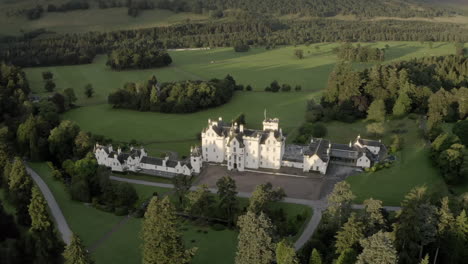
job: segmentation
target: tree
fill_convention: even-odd
[[[374,122],[372,123],[371,123],[366,126],[367,132],[375,137],[383,135],[385,131],[384,124],[379,122]]]
[[[283,240],[276,244],[276,263],[279,264],[298,264],[299,262],[296,256],[296,254],[295,249],[285,240]]]
[[[31,225],[30,230],[38,232],[43,231],[51,227],[51,223],[49,217],[47,209],[47,204],[42,194],[37,186],[33,186],[31,191],[32,195],[31,201],[29,205],[29,214],[31,218]]]
[[[460,121],[455,124],[452,129],[452,132],[456,135],[457,135],[463,145],[468,146],[468,119],[466,120]]]
[[[377,263],[382,264],[398,264],[398,257],[397,252],[393,244],[393,241],[390,233],[379,231],[379,232],[366,239],[361,239],[360,243],[363,249],[362,253],[358,256],[356,264],[373,264]]]
[[[364,218],[363,222],[365,226],[366,231],[366,235],[369,236],[375,233],[379,230],[383,228],[385,225],[385,220],[382,214],[383,207],[382,206],[382,201],[369,198],[371,199],[368,199],[363,202],[364,206]]]
[[[89,255],[89,254],[85,247],[82,243],[81,239],[75,234],[73,234],[71,240],[70,244],[68,245],[63,253],[63,256],[65,260],[64,264],[90,264],[94,263]]]
[[[238,244],[235,262],[237,264],[250,264],[254,263],[259,264],[270,264],[274,259],[275,251],[274,253],[273,232],[273,227],[269,218],[264,213],[256,214],[253,212],[249,211],[244,215],[239,217],[238,223],[237,223],[240,229],[238,237]]]
[[[357,256],[356,251],[351,248],[349,248],[341,252],[341,253],[338,258],[334,264],[355,264]]]
[[[77,98],[76,96],[73,88],[66,88],[63,93],[64,93],[65,100],[66,104],[68,107],[69,108],[74,105],[74,104],[77,100]]]
[[[355,197],[351,190],[349,183],[342,181],[335,185],[333,190],[330,194],[327,199],[329,205],[325,213],[327,217],[327,219],[337,227],[341,226],[344,222],[349,216],[351,211],[351,204]]]
[[[343,226],[337,233],[335,237],[336,241],[335,246],[337,255],[343,253],[346,249],[353,248],[353,250],[360,240],[360,239],[364,238],[364,227],[363,223],[359,221],[354,213],[352,213],[348,220]]]
[[[88,84],[86,85],[85,85],[84,89],[84,93],[87,98],[91,98],[92,97],[94,93],[94,89],[92,85],[93,84]]]
[[[218,189],[219,202],[218,206],[225,214],[230,224],[234,223],[234,217],[238,210],[238,202],[236,196],[237,194],[235,181],[229,176],[225,176],[216,181],[216,185]]]
[[[297,58],[302,59],[304,58],[304,53],[302,49],[296,49],[295,51],[294,49],[294,54]]]
[[[32,181],[29,175],[27,174],[26,169],[22,161],[19,157],[16,157],[10,170],[10,174],[8,178],[9,194],[12,203],[16,208],[17,219],[18,223],[26,226],[30,224],[31,220],[29,214],[28,207],[30,202],[31,196]]]
[[[87,153],[92,150],[93,146],[93,142],[89,133],[84,131],[80,131],[76,137],[74,141],[74,151],[78,158],[79,157],[83,157]]]
[[[381,99],[377,100],[374,100],[369,107],[368,110],[367,120],[377,122],[384,122],[386,113],[385,110],[385,104],[383,100]]]
[[[206,217],[209,213],[214,201],[209,190],[207,185],[201,185],[197,190],[187,193],[187,199],[186,212],[193,216],[198,217]]]
[[[397,117],[401,117],[405,115],[410,111],[412,102],[407,93],[408,92],[402,91],[399,95],[393,107],[393,115]]]
[[[465,152],[465,146],[460,144],[455,143],[441,153],[437,160],[437,163],[442,172],[444,178],[449,184],[459,183],[464,181],[463,175],[460,174],[460,171],[464,162]]]
[[[322,258],[318,250],[314,248],[312,251],[309,261],[309,264],[322,264]]]
[[[272,184],[268,182],[269,183],[257,185],[249,201],[249,205],[248,210],[257,214],[266,210],[268,205],[272,202],[281,201],[285,196],[284,190],[281,188],[273,188]]]
[[[395,134],[395,135],[392,136],[392,143],[390,147],[391,152],[394,153],[395,153],[401,150],[403,146],[403,138],[400,136]]]
[[[426,245],[435,241],[437,230],[436,222],[437,216],[437,208],[430,204],[429,196],[427,192],[427,187],[423,186],[412,189],[405,197],[401,205],[402,209],[397,214],[397,222],[395,226],[396,248],[399,252],[400,260],[406,263],[417,263],[422,257],[423,250]]]
[[[185,208],[185,201],[186,195],[190,189],[191,185],[190,179],[186,176],[181,174],[172,178],[172,182],[174,186],[174,190],[175,194],[178,199],[178,207],[181,208]]]
[[[65,120],[60,123],[57,127],[51,130],[48,140],[49,144],[49,150],[59,161],[63,161],[72,156],[74,141],[80,130],[76,124],[69,120]]]
[[[53,79],[53,73],[49,71],[46,71],[42,72],[43,81],[44,79],[45,81]]]
[[[281,87],[277,81],[275,79],[270,85],[269,87],[271,92],[277,92],[279,91]]]
[[[240,113],[233,121],[233,123],[237,123],[239,125],[246,125],[245,113],[244,115],[244,113]]]
[[[157,197],[153,197],[149,204],[143,220],[141,235],[143,242],[142,248],[143,252],[143,264],[167,264],[180,263],[182,264],[189,263],[194,255],[196,248],[188,249],[184,248],[182,237],[177,229],[177,218],[175,214],[175,208],[170,202],[168,196],[159,201]]]
[[[45,84],[44,89],[48,92],[53,92],[54,88],[55,90],[56,85],[54,81],[52,80],[47,80]]]

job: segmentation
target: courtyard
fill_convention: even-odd
[[[200,174],[195,180],[194,185],[199,185],[206,184],[210,188],[216,188],[216,181],[226,175],[233,178],[236,182],[238,192],[242,192],[249,193],[253,192],[257,185],[269,182],[275,187],[279,187],[283,188],[287,196],[291,198],[310,200],[319,200],[325,197],[332,189],[334,184],[344,179],[350,175],[358,173],[355,168],[330,164],[326,175],[321,175],[318,173],[311,173],[296,175],[293,174],[287,175],[282,170],[280,175],[274,172],[264,171],[228,171],[226,166],[208,164],[204,164],[204,168]]]

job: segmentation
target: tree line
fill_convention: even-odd
[[[328,42],[418,41],[468,42],[468,32],[461,26],[456,24],[407,21],[382,21],[376,22],[354,21],[347,21],[328,19],[314,19],[306,21],[288,21],[253,19],[220,23],[192,23],[147,29],[107,32],[90,32],[82,34],[58,34],[37,38],[42,32],[20,37],[4,37],[0,46],[0,60],[24,67],[39,66],[67,65],[91,63],[96,54],[110,53],[114,50],[119,49],[117,53],[122,60],[129,62],[129,67],[140,64],[127,59],[135,55],[137,62],[143,60],[142,55],[153,57],[149,61],[157,63],[167,56],[162,50],[167,48],[208,47],[221,47],[238,45],[239,41],[246,45],[264,46],[268,48],[273,48],[279,45],[304,44]],[[159,48],[161,52],[154,54],[142,52]],[[462,45],[459,50],[463,51]],[[111,61],[115,58],[110,57]]]
[[[347,61],[356,62],[377,62],[385,60],[385,49],[373,48],[366,46],[362,46],[359,44],[355,47],[350,43],[347,42],[332,50],[337,54],[338,59]]]
[[[221,105],[230,100],[237,86],[235,80],[229,75],[222,79],[213,79],[209,81],[186,81],[162,83],[158,83],[155,75],[149,80],[142,84],[128,83],[124,85],[124,88],[119,89],[108,96],[108,102],[116,108],[123,108],[132,109],[140,111],[152,111],[168,113],[187,113]]]
[[[339,264],[352,263],[365,264],[378,263],[382,264],[447,263],[464,263],[467,256],[466,246],[468,242],[468,219],[466,213],[468,209],[468,197],[466,193],[460,196],[440,197],[433,197],[425,186],[416,187],[409,192],[401,203],[401,210],[394,215],[385,210],[381,201],[373,199],[368,199],[363,202],[364,208],[358,211],[352,210],[351,206],[355,196],[352,192],[349,184],[345,182],[336,183],[332,193],[327,197],[329,206],[325,211],[320,225],[310,241],[306,244],[299,255],[303,263],[315,264],[320,263],[335,263]]]

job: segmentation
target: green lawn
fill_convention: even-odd
[[[73,232],[77,233],[83,240],[86,246],[94,249],[91,253],[97,264],[111,263],[122,264],[140,262],[141,254],[139,234],[142,219],[130,218],[116,229],[116,225],[125,218],[116,216],[109,213],[103,212],[79,202],[72,201],[68,195],[63,184],[53,179],[49,167],[44,163],[29,163],[31,167],[43,178],[53,193]],[[196,264],[217,263],[233,263],[237,244],[237,231],[229,230],[215,231],[209,227],[199,226],[184,220],[181,226],[186,247],[198,247],[197,253],[192,263]],[[284,203],[274,203],[271,208],[282,208],[290,219],[295,219],[297,214],[306,212],[307,220],[311,217],[312,211],[308,206]],[[140,196],[140,202],[150,197],[155,191],[161,194],[167,193],[169,189],[139,185],[133,185]],[[104,235],[114,229],[115,229],[107,239],[97,243]],[[248,200],[241,197],[240,201],[241,205],[246,205]]]
[[[360,203],[364,200],[371,197],[382,200],[385,205],[399,205],[405,195],[413,188],[420,185],[427,185],[430,192],[435,192],[447,194],[447,187],[439,173],[437,168],[433,167],[428,155],[428,148],[426,148],[424,140],[420,137],[415,120],[406,119],[404,120],[395,120],[389,121],[386,125],[387,136],[382,139],[387,145],[390,143],[391,129],[398,127],[408,131],[402,135],[404,142],[404,146],[403,150],[396,154],[397,160],[391,168],[381,170],[374,173],[362,173],[346,178],[351,185],[353,193],[357,196],[356,202]],[[327,137],[338,142],[348,143],[350,140],[354,140],[357,134],[366,135],[365,122],[362,121],[351,124],[336,122],[326,123],[329,133]]]
[[[318,98],[326,86],[327,78],[337,61],[331,50],[339,44],[324,44],[296,47],[290,46],[269,50],[262,48],[253,48],[247,53],[236,53],[230,48],[223,48],[199,51],[171,51],[174,62],[172,66],[156,69],[138,70],[115,72],[105,66],[106,56],[98,56],[94,62],[88,65],[30,68],[25,70],[34,93],[44,94],[41,72],[48,70],[53,72],[59,90],[69,87],[74,88],[78,97],[78,105],[83,106],[66,113],[63,117],[77,122],[84,130],[107,136],[119,141],[128,141],[135,139],[144,143],[151,153],[158,153],[162,150],[175,150],[186,156],[190,146],[198,143],[195,136],[206,124],[208,118],[216,118],[221,116],[226,120],[230,120],[242,112],[246,114],[248,127],[259,128],[263,117],[263,113],[266,108],[268,116],[280,118],[281,126],[286,133],[292,133],[303,121],[306,100],[313,97]],[[228,104],[196,113],[180,115],[176,114],[144,113],[133,111],[112,109],[106,102],[107,95],[129,81],[144,81],[154,74],[161,81],[220,78],[230,73],[241,84],[251,84],[256,91],[262,91],[274,78],[281,83],[297,84],[303,87],[303,92],[278,93],[252,92],[238,92]],[[416,42],[378,42],[362,44],[378,47],[391,46],[387,52],[387,62],[430,55],[441,55],[453,53],[453,45],[448,43],[435,43],[433,49],[429,49],[427,44]],[[89,82],[95,87],[96,95],[90,99],[86,99],[83,93],[83,87]],[[304,49],[305,58],[301,60],[294,57],[293,53],[296,48]],[[365,68],[372,64],[355,64],[355,68]],[[317,51],[316,46],[320,47]]]

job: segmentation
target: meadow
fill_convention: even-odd
[[[60,182],[53,179],[50,169],[47,164],[43,163],[29,163],[30,167],[37,172],[49,187],[57,201],[72,231],[80,236],[96,263],[112,263],[121,264],[141,262],[141,241],[139,237],[142,219],[123,216],[119,216],[98,210],[89,205],[71,200],[64,185]],[[229,229],[217,231],[208,226],[196,225],[189,221],[181,220],[180,226],[186,247],[197,247],[198,249],[192,263],[196,264],[215,263],[233,263],[237,245],[237,231]],[[282,208],[291,221],[295,220],[297,214],[306,215],[305,223],[311,217],[312,211],[309,207],[301,205],[285,203],[273,203],[270,208]],[[140,198],[139,203],[152,196],[153,192],[158,192],[159,196],[168,193],[171,189],[132,184],[135,188]],[[239,198],[240,207],[248,205],[248,199]],[[172,201],[176,197],[170,196]],[[0,191],[0,199],[2,194]]]
[[[331,50],[339,44],[333,43],[305,46],[289,46],[268,50],[258,47],[244,53],[236,53],[231,48],[191,51],[170,51],[174,62],[171,66],[157,69],[122,71],[116,72],[105,66],[106,56],[98,56],[92,64],[73,66],[26,68],[26,72],[33,92],[45,96],[44,85],[41,75],[42,71],[51,71],[57,84],[57,89],[73,88],[77,94],[79,107],[64,114],[63,118],[72,120],[78,123],[82,129],[109,137],[119,141],[129,141],[133,139],[143,143],[152,153],[161,150],[174,150],[184,155],[188,154],[189,146],[197,143],[196,135],[205,125],[209,117],[214,119],[220,116],[229,121],[240,113],[246,114],[248,126],[254,128],[260,128],[265,108],[268,116],[280,118],[281,126],[286,133],[292,133],[303,121],[306,99],[319,98],[326,85],[328,76],[337,62],[336,56]],[[219,107],[184,115],[177,114],[143,113],[134,111],[113,109],[106,103],[108,94],[128,82],[144,81],[155,75],[160,82],[194,79],[222,78],[230,73],[238,83],[253,86],[255,92],[237,92],[230,103]],[[428,44],[416,42],[378,42],[362,44],[382,48],[389,45],[385,63],[415,57],[452,54],[455,48],[449,43],[434,43],[432,50]],[[263,93],[264,87],[274,80],[283,83],[302,86],[302,92],[276,93]],[[96,92],[94,98],[86,99],[82,89],[88,82],[92,84]],[[304,49],[305,58],[301,60],[293,55],[295,49]],[[369,63],[355,64],[354,67],[361,69],[373,65]]]

